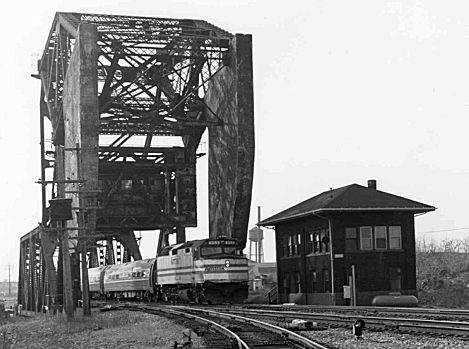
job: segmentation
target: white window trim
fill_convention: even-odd
[[[360,229],[360,250],[364,250],[369,251],[373,250],[373,226],[362,226],[358,229]],[[363,228],[369,228],[369,229],[371,233],[369,238],[367,237],[368,238],[363,237]],[[363,245],[363,241],[365,240],[369,240],[371,245],[370,248],[364,248]]]
[[[374,233],[374,246],[376,250],[387,250],[388,248],[388,241],[387,236],[388,238],[387,230],[387,226],[375,226],[373,227]],[[379,227],[383,227],[384,229],[384,233],[385,247],[378,247],[377,241],[378,239],[376,232],[376,228],[378,228]],[[382,237],[379,239],[383,239]]]
[[[401,226],[389,226],[389,249],[391,250],[395,250],[402,249],[402,230]],[[398,238],[399,238],[399,247],[391,247],[391,240]],[[399,232],[397,236],[392,236],[391,233],[391,228],[394,227],[399,228],[398,231],[395,231],[393,232],[395,233]]]

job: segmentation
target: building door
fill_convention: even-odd
[[[401,268],[395,267],[390,267],[389,270],[390,288],[391,292],[400,292],[402,288],[402,283]]]

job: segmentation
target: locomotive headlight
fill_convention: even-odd
[[[225,262],[225,267],[228,268],[230,267],[230,262],[231,261],[227,260]]]

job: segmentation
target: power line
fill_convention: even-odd
[[[442,230],[428,231],[421,232],[417,232],[417,234],[426,234],[431,233],[446,232],[462,230],[468,230],[469,228],[469,227],[465,227],[465,228],[446,229]]]

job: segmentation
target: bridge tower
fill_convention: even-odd
[[[175,234],[177,243],[185,241],[185,228],[197,226],[196,160],[200,155],[197,150],[203,134],[208,129],[209,151],[209,237],[224,236],[237,238],[241,249],[245,246],[251,199],[254,153],[254,134],[251,35],[231,34],[203,20],[178,19],[71,13],[56,13],[35,77],[41,80],[40,96],[42,216],[41,225],[21,238],[20,257],[20,287],[19,302],[36,311],[41,305],[56,306],[65,280],[59,271],[65,268],[61,258],[53,258],[59,253],[71,256],[71,271],[64,270],[63,276],[71,274],[75,299],[79,293],[79,264],[84,272],[80,279],[87,282],[86,267],[98,266],[103,259],[107,262],[142,259],[135,231],[156,230],[160,231],[158,249],[167,245],[169,234]],[[71,219],[64,221],[51,220],[49,199],[71,198]],[[60,236],[68,237],[68,247],[59,244]],[[52,137],[52,145],[47,145],[45,139]]]

